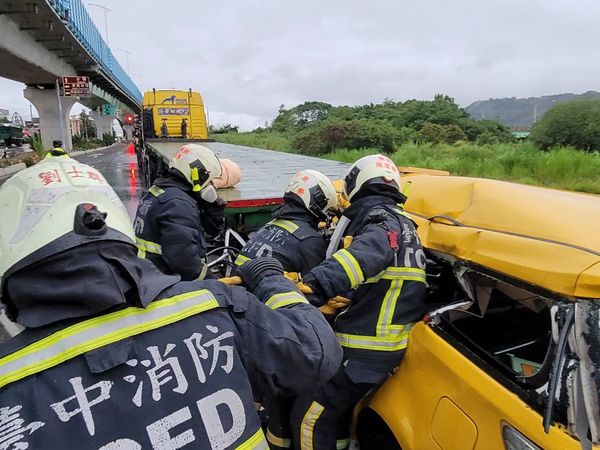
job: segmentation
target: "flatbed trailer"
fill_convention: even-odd
[[[245,235],[265,224],[270,218],[271,212],[281,203],[284,190],[291,176],[300,170],[308,168],[318,170],[333,179],[343,178],[350,164],[300,155],[236,145],[203,141],[179,140],[156,140],[146,140],[140,160],[142,161],[141,171],[144,183],[148,188],[155,179],[165,173],[168,168],[168,162],[181,147],[187,143],[198,142],[214,151],[221,158],[230,159],[240,166],[242,174],[241,182],[233,188],[219,190],[219,195],[227,201],[227,222],[229,227]]]

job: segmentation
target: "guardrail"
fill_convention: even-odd
[[[58,14],[64,23],[83,46],[103,69],[113,76],[113,80],[118,86],[141,104],[142,100],[142,94],[135,84],[117,61],[112,52],[101,35],[81,0],[47,0],[48,2]]]

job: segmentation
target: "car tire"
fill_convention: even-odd
[[[394,435],[385,422],[380,416],[373,411],[369,410],[365,410],[360,415],[357,427],[357,435],[359,442],[360,450],[402,450]]]

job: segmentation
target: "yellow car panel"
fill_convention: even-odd
[[[419,225],[418,232],[425,247],[447,253],[557,293],[572,297],[600,298],[600,270],[587,270],[600,262],[600,235],[597,231],[600,220],[600,196],[541,188],[492,180],[447,176],[416,175],[405,178],[411,181],[410,196],[404,208]]]
[[[563,428],[552,426],[549,433],[545,434],[542,427],[542,417],[516,395],[507,389],[440,337],[425,323],[421,322],[413,328],[405,357],[396,374],[383,385],[367,405],[383,418],[404,450],[418,450],[472,448],[476,450],[503,450],[502,427],[504,423],[509,424],[543,449],[581,450],[580,442],[567,434]],[[458,414],[456,410],[442,416],[434,418],[436,409],[442,399],[449,399],[463,414]],[[463,434],[467,445],[461,448],[458,441],[452,441],[453,433],[457,439]],[[465,415],[476,428],[476,442],[471,446],[474,432],[465,419]],[[431,429],[435,428],[435,438],[443,440],[444,446],[438,445]]]
[[[478,432],[475,424],[453,401],[446,397],[442,397],[437,405],[431,425],[431,434],[433,439],[440,449],[449,450],[473,450],[477,441]]]
[[[600,234],[597,230],[600,222],[600,196],[547,189],[499,181],[434,174],[416,170],[407,170],[403,172],[402,184],[411,183],[404,211],[417,223],[419,236],[425,248],[449,261],[458,260],[461,266],[486,273],[529,287],[552,293],[546,297],[571,301],[600,300]],[[360,410],[371,409],[382,418],[404,450],[435,449],[505,449],[503,430],[506,425],[543,449],[581,449],[583,445],[560,424],[551,425],[548,433],[544,432],[541,415],[515,393],[522,391],[484,362],[470,350],[458,351],[463,346],[439,329],[420,321],[413,329],[405,356],[397,372],[381,386],[372,398],[362,403]],[[367,422],[369,414],[358,413],[358,430],[362,416]],[[453,300],[448,292],[448,303]]]

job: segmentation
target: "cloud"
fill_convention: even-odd
[[[581,92],[599,88],[597,79],[600,63],[596,57],[596,25],[600,11],[600,3],[594,0],[580,0],[576,5],[565,0],[454,0],[424,0],[417,2],[386,0],[331,0],[327,1],[233,0],[225,2],[199,2],[192,0],[172,0],[168,6],[155,0],[102,0],[113,12],[108,16],[111,46],[131,50],[130,64],[142,88],[192,88],[202,92],[214,123],[238,123],[245,129],[261,126],[273,118],[280,104],[291,106],[309,100],[319,100],[337,104],[359,104],[380,101],[384,99],[432,98],[437,92],[452,95],[463,107],[476,100],[494,97],[525,97],[564,92]],[[18,88],[0,81],[1,97],[23,109],[27,108]],[[103,33],[104,25],[102,12],[93,7],[90,11]],[[124,59],[122,52],[115,52],[118,58]]]

